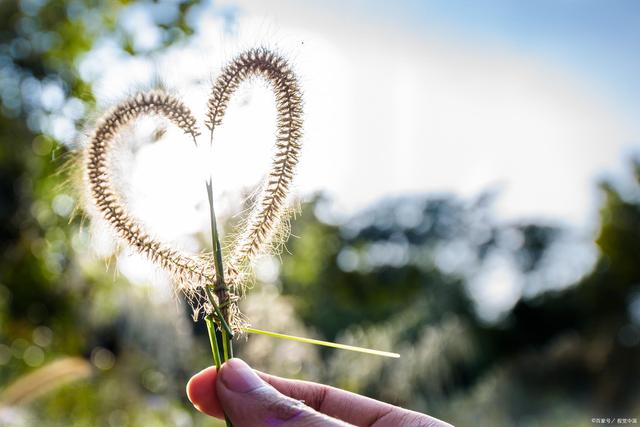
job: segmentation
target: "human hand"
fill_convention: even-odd
[[[328,386],[315,383],[281,378],[253,370],[242,360],[235,358],[226,362],[218,373],[214,367],[208,368],[193,376],[187,384],[187,395],[198,411],[222,419],[225,412],[236,427],[271,426],[346,426],[350,425],[384,427],[389,426],[434,427],[445,427],[450,425],[432,417]]]

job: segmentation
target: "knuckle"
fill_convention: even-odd
[[[276,399],[270,399],[266,407],[268,412],[275,420],[282,421],[287,421],[299,416],[309,409],[306,405],[299,401],[285,397],[280,397]]]
[[[372,426],[379,427],[390,427],[394,426],[413,427],[443,427],[447,425],[437,420],[426,415],[410,411],[399,411],[401,412],[391,411],[376,420]]]

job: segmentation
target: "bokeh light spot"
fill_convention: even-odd
[[[27,347],[23,355],[24,362],[31,367],[37,367],[41,365],[44,361],[45,357],[43,350],[37,346],[32,345]]]
[[[34,343],[42,347],[46,347],[50,345],[53,339],[53,331],[49,328],[45,326],[40,326],[35,328],[32,334],[33,339]]]
[[[115,355],[109,350],[105,348],[100,347],[96,347],[91,354],[91,361],[98,369],[103,370],[108,370],[112,368],[115,364]]]

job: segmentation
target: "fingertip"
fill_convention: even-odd
[[[223,418],[223,412],[217,396],[216,385],[217,372],[215,367],[209,367],[194,375],[188,382],[186,386],[186,395],[197,410],[211,416],[219,418]]]
[[[191,377],[186,386],[186,392],[189,399],[193,404],[201,400],[203,394],[206,390],[207,383],[215,383],[217,372],[215,367],[209,367],[197,373]]]

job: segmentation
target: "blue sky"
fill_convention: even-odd
[[[496,44],[560,63],[591,79],[604,90],[615,92],[615,96],[636,116],[640,113],[640,2],[632,0],[546,0],[528,1],[506,0],[496,1],[458,0],[454,1],[442,0],[427,1],[409,0],[392,4],[380,0],[366,3],[372,12],[394,17],[402,25],[411,25],[420,30],[435,31],[474,40],[480,44]]]

